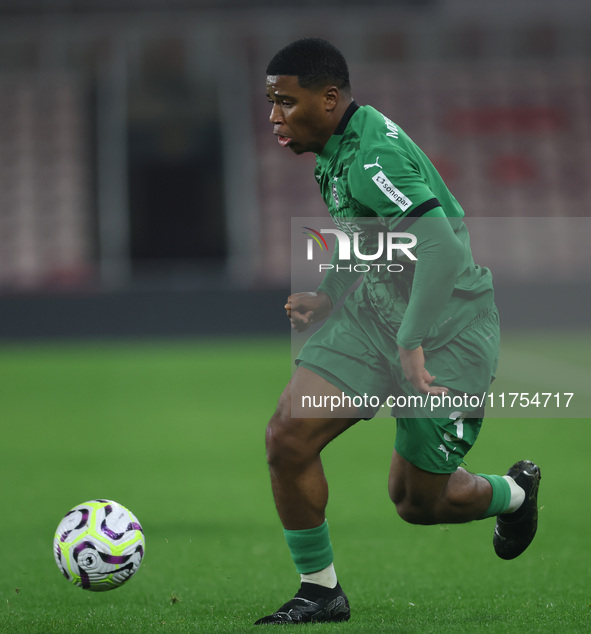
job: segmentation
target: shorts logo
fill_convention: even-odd
[[[446,447],[442,444],[440,444],[438,448],[438,450],[442,451],[446,456],[446,461],[450,460],[449,459],[449,455],[450,451],[446,449]]]
[[[412,205],[412,201],[408,198],[399,190],[395,187],[382,171],[381,171],[372,177],[372,179],[382,192],[403,211],[405,211]]]

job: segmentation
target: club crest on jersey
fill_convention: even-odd
[[[335,204],[335,205],[338,210],[339,204],[339,199],[337,187],[337,183],[338,177],[334,177],[333,179],[332,188],[332,194]]]

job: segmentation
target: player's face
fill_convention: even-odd
[[[283,147],[289,147],[294,153],[299,154],[306,152],[320,152],[332,134],[329,123],[327,104],[327,96],[325,90],[314,91],[301,87],[296,76],[284,75],[267,76],[266,86],[268,99],[272,105],[270,120],[273,125],[273,133],[277,136],[279,145]]]

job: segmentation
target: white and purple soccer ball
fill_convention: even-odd
[[[58,526],[54,538],[54,555],[58,567],[68,581],[83,589],[94,591],[105,591],[119,587],[131,578],[139,568],[145,552],[145,540],[142,528],[136,517],[127,509],[114,501],[97,499],[76,506],[67,513]]]

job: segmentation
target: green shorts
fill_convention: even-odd
[[[324,325],[310,337],[299,353],[296,363],[318,374],[341,390],[361,411],[362,418],[370,419],[384,409],[397,418],[396,450],[405,459],[421,469],[434,473],[451,473],[456,470],[477,438],[483,419],[486,398],[497,368],[500,337],[498,313],[494,305],[477,315],[458,335],[441,347],[425,352],[425,368],[436,377],[434,385],[449,387],[449,394],[443,397],[420,395],[402,373],[396,342],[373,321],[353,301],[348,301],[326,321]]]

